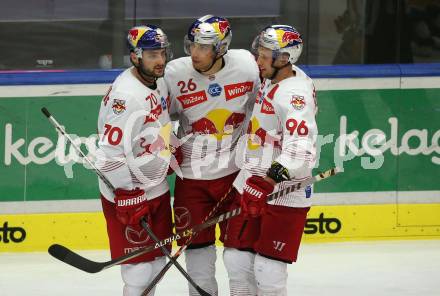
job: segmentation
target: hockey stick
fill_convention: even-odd
[[[82,151],[73,141],[69,135],[67,134],[65,130],[56,120],[44,106],[41,110],[55,128],[70,141],[71,145],[91,167],[102,181],[106,184],[111,191],[114,192],[115,188],[107,178]],[[183,268],[177,261],[173,259],[168,251],[164,245],[159,245],[162,251],[170,260],[171,264],[174,264],[178,269],[196,290],[203,296],[210,296],[210,294],[206,292],[194,282],[187,272]],[[148,225],[145,219],[146,218],[142,218],[141,224],[156,244],[159,240]],[[52,255],[49,248],[48,252]]]
[[[168,262],[162,269],[153,279],[141,295],[142,296],[147,296],[150,291],[155,287],[172,265]],[[202,223],[203,224],[215,214],[224,200],[226,200],[232,190],[232,185],[228,190],[216,204],[214,207],[205,218]],[[186,240],[183,246],[180,247],[173,256],[172,258],[176,261],[183,252],[189,245],[192,240],[193,236],[197,235],[197,232],[192,232],[191,234]]]
[[[237,208],[213,218],[203,223],[181,232],[179,232],[169,237],[164,239],[153,245],[134,251],[130,253],[106,262],[99,262],[90,260],[78,254],[64,246],[58,244],[54,244],[49,248],[49,252],[52,256],[65,263],[89,273],[96,273],[147,253],[159,248],[161,244],[165,245],[182,238],[189,237],[194,232],[198,232],[206,228],[239,215],[241,212],[241,208]],[[268,196],[268,200],[273,200],[285,194],[288,190],[291,192],[328,178],[340,172],[335,168],[334,168],[317,175],[304,181],[283,189]]]
[[[170,262],[176,266],[178,270],[182,273],[187,280],[196,290],[200,295],[205,296],[211,296],[210,294],[205,291],[199,286],[198,286],[185,270],[183,268],[170,253],[166,247],[164,246],[166,245],[160,245],[160,247],[163,253],[168,257],[169,261]],[[141,219],[141,223],[142,227],[146,230],[149,235],[157,244],[159,241],[158,237],[153,233],[146,220],[145,217]]]
[[[76,144],[75,146],[73,139],[67,134],[65,130],[56,120],[44,106],[41,110],[43,114],[47,117],[50,122],[55,128],[57,130],[64,136],[66,137],[71,144],[72,147],[80,154],[82,158],[86,160],[86,161],[95,172],[102,181],[103,181],[113,192],[115,188],[113,186],[103,174],[95,166],[90,160],[82,151]]]
[[[339,171],[335,168],[326,172],[305,180],[304,181],[291,186],[276,192],[268,195],[267,201],[271,201],[283,195],[286,195],[290,193],[313,183],[321,180],[336,174]],[[148,287],[144,291],[141,296],[147,296],[149,292],[153,289],[171,266],[169,261],[150,283]],[[180,247],[173,257],[176,261],[189,245],[192,239],[198,232],[193,231],[191,236],[187,239],[184,245]],[[206,217],[208,218],[215,209]],[[218,202],[220,203],[225,197],[224,197]],[[241,213],[241,208],[239,208],[239,213]],[[242,226],[241,233],[244,229]],[[229,194],[231,187],[230,189],[227,194]]]

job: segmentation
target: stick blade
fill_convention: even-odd
[[[55,258],[63,262],[79,269],[86,272],[91,273],[97,273],[105,268],[104,264],[99,262],[95,262],[81,256],[73,252],[69,249],[61,245],[57,244],[53,244],[48,248],[48,253]]]

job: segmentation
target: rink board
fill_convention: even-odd
[[[440,191],[440,184],[435,177],[440,175],[440,122],[439,118],[440,102],[440,77],[388,77],[384,78],[341,79],[317,79],[319,112],[317,118],[319,128],[320,158],[315,172],[336,166],[344,168],[348,173],[316,185],[315,192],[322,193],[352,192],[371,193],[379,191]],[[81,147],[89,156],[93,156],[97,139],[96,130],[97,115],[102,96],[109,84],[74,85],[40,85],[0,86],[0,202],[56,201],[69,200],[96,200],[99,196],[96,175],[78,156],[75,150],[54,129],[39,110],[45,106],[74,138],[82,143]],[[382,143],[374,144],[375,140],[382,138]]]
[[[314,206],[310,211],[305,229],[304,242],[331,242],[400,239],[440,239],[440,204],[386,204],[384,205]],[[108,249],[108,243],[104,218],[101,212],[84,213],[9,215],[2,215],[0,219],[1,230],[0,235],[2,239],[0,246],[0,252],[45,251],[52,243],[59,243],[75,250],[86,249]],[[8,241],[5,244],[5,234]]]

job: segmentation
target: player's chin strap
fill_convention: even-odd
[[[212,68],[215,64],[220,58],[222,59],[222,63],[221,67],[222,69],[225,65],[225,63],[224,58],[223,58],[226,53],[225,53],[220,56],[218,58],[216,54],[216,57],[214,57],[212,62],[210,66],[207,70],[201,71],[196,70],[200,73],[203,74],[211,70]]]
[[[275,78],[279,71],[280,70],[288,66],[291,66],[290,62],[288,62],[284,65],[280,67],[277,67],[273,64],[275,64],[276,59],[272,59],[272,62],[271,67],[275,69],[275,70],[273,74],[270,78],[270,80],[273,80]]]

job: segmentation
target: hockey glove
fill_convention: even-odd
[[[127,190],[119,188],[115,190],[116,216],[117,218],[122,224],[127,225],[139,226],[141,218],[149,215],[149,205],[145,191],[139,188],[136,188],[132,190]]]
[[[256,218],[264,214],[267,204],[267,195],[271,193],[274,189],[273,185],[265,180],[261,177],[257,176],[252,176],[247,179],[246,183],[243,189],[243,195],[241,201],[241,207],[244,215]]]

